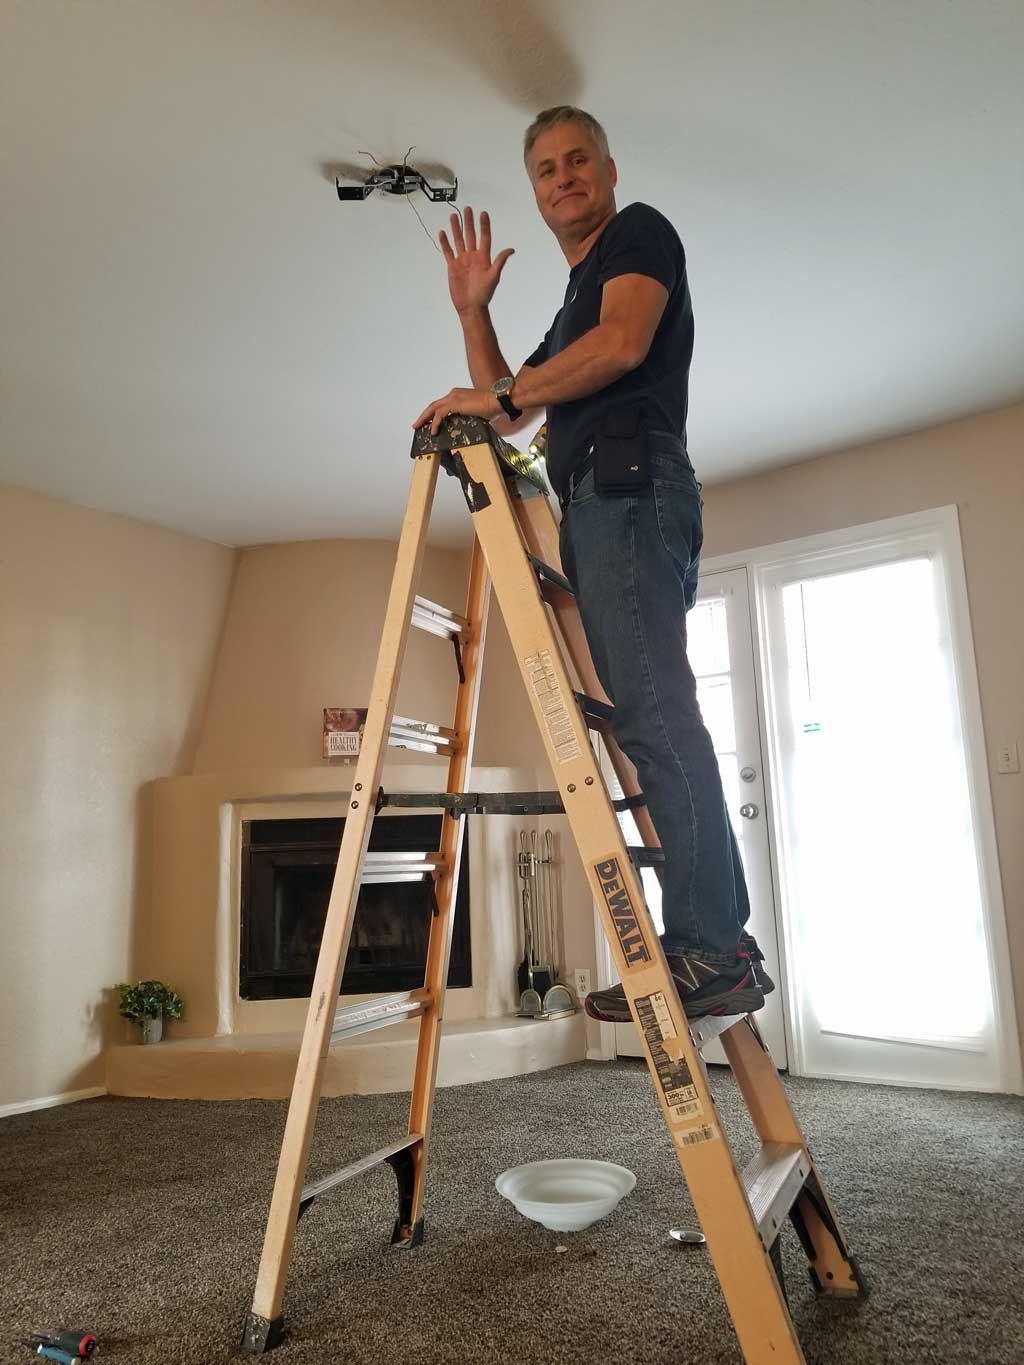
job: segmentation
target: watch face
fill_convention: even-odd
[[[495,382],[493,390],[496,396],[503,396],[508,394],[514,386],[514,379],[511,377],[504,377]]]

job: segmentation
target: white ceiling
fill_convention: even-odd
[[[497,246],[516,246],[493,312],[507,358],[516,367],[543,333],[560,301],[567,267],[536,211],[519,156],[523,128],[545,104],[578,102],[604,121],[620,169],[619,206],[641,198],[670,215],[687,245],[698,336],[691,382],[690,448],[705,483],[1024,399],[1024,158],[1024,4],[872,0],[672,3],[668,0],[399,0],[376,7],[339,0],[6,0],[0,21],[3,206],[0,479],[233,545],[336,536],[390,536],[398,530],[407,488],[411,422],[425,402],[466,379],[459,330],[448,301],[442,261],[403,199],[339,204],[328,175],[331,163],[395,162],[415,143],[413,161],[457,170],[460,203],[490,208]],[[449,485],[440,503],[436,540],[455,544],[468,531],[466,509]],[[412,202],[435,233],[448,212],[417,195]]]

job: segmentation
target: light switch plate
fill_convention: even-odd
[[[997,769],[1000,774],[1020,773],[1020,763],[1017,741],[1010,741],[999,746],[997,756]]]

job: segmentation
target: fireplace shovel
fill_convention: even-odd
[[[528,849],[526,831],[520,831],[520,848],[517,860],[518,874],[522,882],[521,897],[524,927],[524,959],[520,966],[518,975],[521,994],[518,1014],[527,1017],[537,1017],[543,1014],[542,997],[537,987],[547,990],[551,984],[550,976],[535,972],[537,965],[537,904],[531,889],[531,883],[535,882],[536,858]]]
[[[543,913],[548,941],[548,955],[552,983],[543,996],[543,1012],[545,1017],[554,1018],[574,1013],[576,1008],[573,995],[565,985],[559,983],[562,934],[561,916],[554,891],[554,841],[552,832],[549,827],[544,833],[544,858],[537,858],[538,881],[542,889]]]

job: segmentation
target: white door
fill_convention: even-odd
[[[979,849],[979,785],[972,777],[965,744],[971,659],[968,621],[957,638],[951,606],[958,541],[931,530],[843,550],[829,549],[777,561],[761,569],[771,742],[793,1022],[793,1065],[801,1074],[999,1090],[1009,1070],[997,1016],[999,947]]]
[[[750,929],[765,955],[765,967],[777,986],[756,1018],[777,1067],[787,1066],[787,1056],[768,833],[765,811],[765,781],[757,706],[750,601],[745,568],[708,574],[701,579],[697,601],[687,616],[688,656],[697,681],[698,701],[718,758],[728,810],[739,843],[751,904]],[[621,1055],[642,1055],[634,1025],[615,1025],[615,1051]],[[660,886],[652,869],[642,873],[649,907],[658,929],[662,930]],[[725,1063],[724,1053],[717,1041],[703,1051],[707,1061]],[[628,814],[622,818],[629,843],[640,842],[635,826]]]

